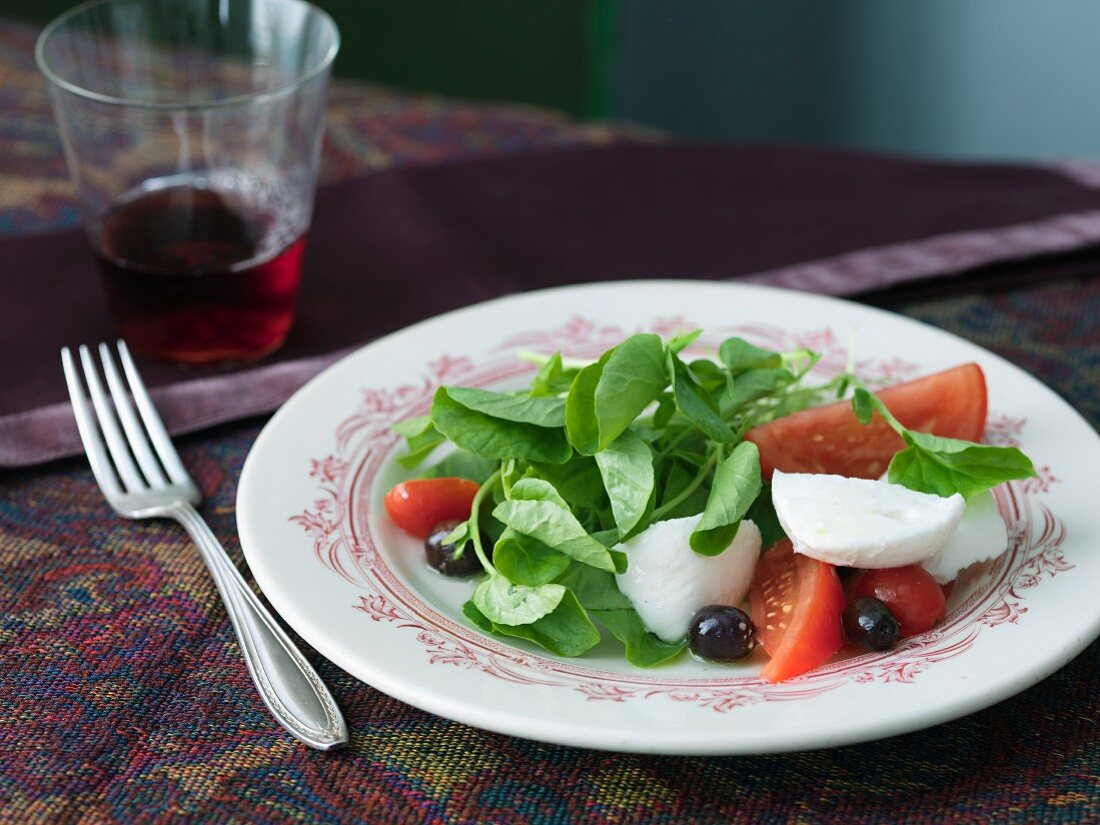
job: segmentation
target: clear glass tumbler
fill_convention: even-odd
[[[55,113],[86,230],[95,249],[117,329],[134,350],[153,357],[188,363],[224,362],[260,357],[281,345],[292,325],[323,133],[325,97],[331,65],[340,44],[336,27],[329,15],[301,0],[92,0],[67,12],[44,29],[37,44],[37,63],[49,82]]]

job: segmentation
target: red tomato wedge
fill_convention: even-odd
[[[764,553],[758,564],[750,592],[750,611],[760,644],[771,658],[760,674],[768,682],[778,682],[795,677],[823,663],[843,646],[841,618],[845,604],[844,593],[834,566],[794,553],[790,540],[783,540]]]
[[[904,447],[904,442],[877,413],[869,425],[860,425],[848,400],[799,412],[753,428],[745,437],[758,445],[763,477],[769,480],[775,468],[786,472],[823,473],[862,478],[878,478],[885,472],[893,455]],[[979,441],[984,431],[987,409],[987,390],[983,372],[977,364],[970,363],[880,390],[876,393],[898,420],[909,429],[945,437]]]
[[[784,539],[761,556],[749,593],[749,610],[761,646],[771,658],[760,672],[761,678],[771,682],[780,682],[815,668],[845,644],[840,617],[844,612],[844,591],[833,565],[794,552],[790,540]]]
[[[466,519],[470,516],[473,500],[479,489],[479,485],[466,479],[447,477],[415,480],[399,483],[388,492],[384,500],[385,508],[390,518],[399,528],[418,538],[426,538],[434,526],[443,521],[451,519]]]

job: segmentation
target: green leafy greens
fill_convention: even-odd
[[[664,519],[700,516],[689,545],[699,555],[718,555],[731,544],[743,519],[750,518],[761,528],[767,546],[784,536],[762,479],[757,446],[743,437],[751,427],[839,397],[855,385],[853,405],[862,422],[879,413],[899,432],[907,446],[890,464],[890,480],[921,491],[971,496],[1002,481],[1032,474],[1031,463],[1019,451],[953,441],[906,430],[852,375],[844,374],[816,387],[803,381],[819,357],[806,349],[783,353],[763,349],[740,338],[728,338],[708,357],[686,358],[701,333],[694,330],[665,341],[653,334],[632,335],[591,362],[578,362],[558,354],[520,354],[538,367],[527,390],[505,392],[446,386],[436,392],[430,414],[396,424],[409,449],[398,460],[412,469],[440,450],[444,455],[420,473],[422,477],[459,476],[480,484],[470,517],[449,535],[458,552],[475,552],[485,574],[463,609],[466,617],[484,632],[528,640],[564,657],[581,655],[601,641],[601,629],[621,644],[630,663],[649,668],[678,656],[686,643],[666,643],[650,633],[615,581],[630,561],[616,546]],[[481,536],[494,538],[491,555]]]
[[[946,497],[959,493],[967,500],[1004,482],[1032,477],[1036,474],[1031,460],[1017,448],[984,445],[908,430],[894,417],[878,397],[861,385],[856,387],[852,403],[857,416],[862,423],[868,424],[877,412],[900,435],[907,446],[893,457],[888,468],[888,481],[916,491]]]

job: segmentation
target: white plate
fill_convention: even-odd
[[[1095,495],[1100,442],[1092,428],[1053,392],[1003,359],[949,334],[891,314],[834,299],[764,288],[693,282],[646,281],[570,287],[504,298],[425,321],[366,346],[319,375],[284,405],[260,434],[245,464],[239,488],[237,516],[243,550],[261,588],[284,619],[322,654],[364,682],[416,707],[485,729],[556,743],[623,751],[690,754],[773,752],[841,745],[918,729],[972,712],[1028,687],[1062,666],[1100,632],[1100,514]],[[426,411],[439,384],[504,385],[520,383],[532,368],[512,355],[519,348],[591,357],[639,329],[667,334],[702,327],[710,344],[734,333],[772,347],[808,346],[823,353],[822,373],[842,369],[850,341],[856,341],[860,371],[869,378],[904,379],[972,360],[984,367],[989,387],[988,442],[1020,444],[1039,468],[1039,477],[1001,488],[998,500],[1011,532],[1010,550],[954,592],[943,625],[894,649],[835,661],[787,683],[768,685],[756,676],[761,660],[730,666],[704,664],[687,657],[655,671],[634,669],[608,644],[572,661],[483,635],[463,618],[460,607],[473,590],[471,581],[446,579],[427,568],[419,544],[390,525],[381,505],[383,494],[402,476],[391,423]]]

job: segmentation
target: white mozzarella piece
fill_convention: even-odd
[[[772,482],[772,497],[777,515],[796,552],[832,564],[869,569],[895,567],[921,562],[932,557],[943,548],[959,523],[965,506],[962,496],[956,494],[948,498],[916,492],[884,481],[859,479],[823,474],[791,474],[775,471]]]
[[[943,548],[930,558],[922,562],[921,566],[941,585],[954,580],[961,571],[974,564],[997,557],[1007,549],[1008,543],[1007,529],[991,490],[975,497],[968,503],[957,527]]]
[[[701,519],[700,515],[655,523],[639,535],[615,547],[628,555],[628,569],[615,577],[620,590],[633,604],[646,628],[664,641],[675,642],[684,637],[696,612],[703,607],[711,604],[738,605],[748,592],[760,551],[761,537],[759,529],[751,520],[743,520],[731,545],[719,555],[710,557],[697,554],[690,547],[689,538]]]

